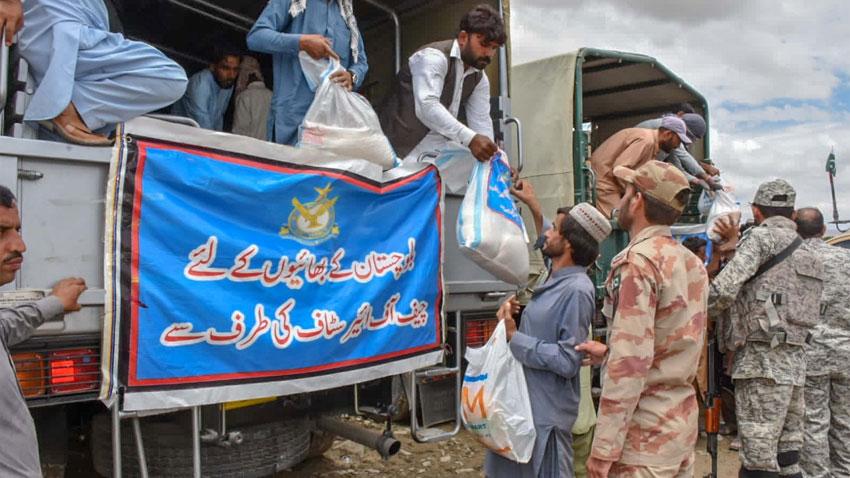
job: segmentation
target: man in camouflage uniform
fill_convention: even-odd
[[[708,278],[701,261],[672,237],[670,227],[680,216],[687,202],[690,187],[684,175],[672,165],[656,161],[650,161],[634,170],[620,166],[613,173],[626,184],[626,191],[618,206],[616,217],[622,227],[629,231],[631,243],[612,260],[612,270],[606,282],[606,294],[603,312],[608,320],[608,353],[602,373],[602,392],[594,441],[587,467],[590,477],[693,477],[694,448],[697,438],[698,405],[693,384],[704,340]],[[595,355],[594,344],[581,344],[577,349]]]
[[[805,389],[805,438],[800,460],[804,475],[808,478],[818,478],[850,476],[850,369],[850,274],[850,250],[826,244],[822,238],[826,231],[823,216],[817,208],[804,208],[797,211],[797,230],[807,247],[821,259],[824,267],[824,287],[821,304],[823,314],[820,322],[814,329],[812,342],[807,349],[807,363]]]
[[[806,361],[804,346],[810,335],[811,328],[818,320],[823,271],[820,261],[801,244],[793,219],[796,193],[788,182],[778,179],[760,184],[752,204],[753,215],[758,226],[749,229],[740,241],[732,258],[711,284],[709,295],[709,311],[715,318],[734,305],[737,314],[722,315],[732,319],[719,323],[721,344],[727,351],[735,353],[732,374],[735,385],[736,412],[742,447],[740,451],[742,466],[739,477],[800,477],[799,454],[803,441],[804,415],[804,392]]]

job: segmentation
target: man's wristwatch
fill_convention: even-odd
[[[348,70],[349,74],[350,73],[352,80],[352,86],[353,88],[356,84],[358,80],[358,77],[356,73],[352,70]]]

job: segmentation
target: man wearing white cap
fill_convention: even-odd
[[[660,151],[671,153],[682,144],[688,145],[692,142],[687,133],[687,127],[683,120],[674,115],[661,118],[661,124],[657,129],[629,128],[619,131],[603,142],[593,153],[590,158],[591,167],[596,176],[597,208],[608,217],[625,192],[625,182],[615,177],[613,171],[619,166],[635,169],[651,160],[654,160]]]
[[[496,314],[505,324],[512,354],[523,364],[537,437],[531,460],[526,464],[515,463],[489,451],[485,459],[485,473],[489,478],[514,477],[524,478],[574,476],[573,470],[571,429],[578,413],[580,394],[579,373],[582,357],[574,348],[586,339],[595,308],[594,286],[586,271],[598,256],[599,244],[611,232],[609,221],[591,205],[583,203],[571,208],[560,208],[553,224],[544,230],[542,251],[551,261],[551,272],[548,279],[533,291],[531,299],[522,314],[519,328],[514,319],[519,310],[519,303],[515,296],[507,300]],[[522,200],[535,202],[532,190],[520,181],[513,192]],[[544,227],[538,206],[535,213],[535,222],[539,231]]]

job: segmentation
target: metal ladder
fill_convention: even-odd
[[[445,440],[454,436],[460,431],[462,424],[460,407],[463,376],[461,367],[462,359],[460,355],[462,342],[462,331],[461,312],[457,310],[454,314],[455,319],[453,348],[455,352],[455,366],[451,367],[444,365],[439,365],[418,370],[412,373],[412,383],[409,388],[409,400],[411,433],[414,440],[420,443],[430,443]],[[455,380],[455,403],[456,407],[454,425],[453,430],[447,431],[433,427],[425,427],[420,423],[417,414],[419,398],[418,383],[420,379],[432,378],[454,374]],[[408,384],[404,380],[406,390]],[[447,331],[452,330],[448,327]]]

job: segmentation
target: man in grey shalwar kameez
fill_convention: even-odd
[[[579,373],[583,356],[573,348],[585,340],[595,308],[594,286],[585,269],[598,257],[599,244],[610,232],[610,223],[600,212],[588,204],[582,203],[571,209],[560,208],[553,224],[545,224],[531,185],[520,180],[513,192],[530,207],[538,231],[544,230],[538,242],[543,241],[542,253],[551,260],[551,272],[547,281],[536,289],[522,314],[518,330],[513,318],[520,306],[513,296],[499,308],[498,317],[505,321],[511,352],[523,364],[537,436],[531,460],[526,464],[515,463],[490,451],[485,458],[484,471],[488,478],[552,478],[573,476],[571,430],[577,416],[580,398]]]

